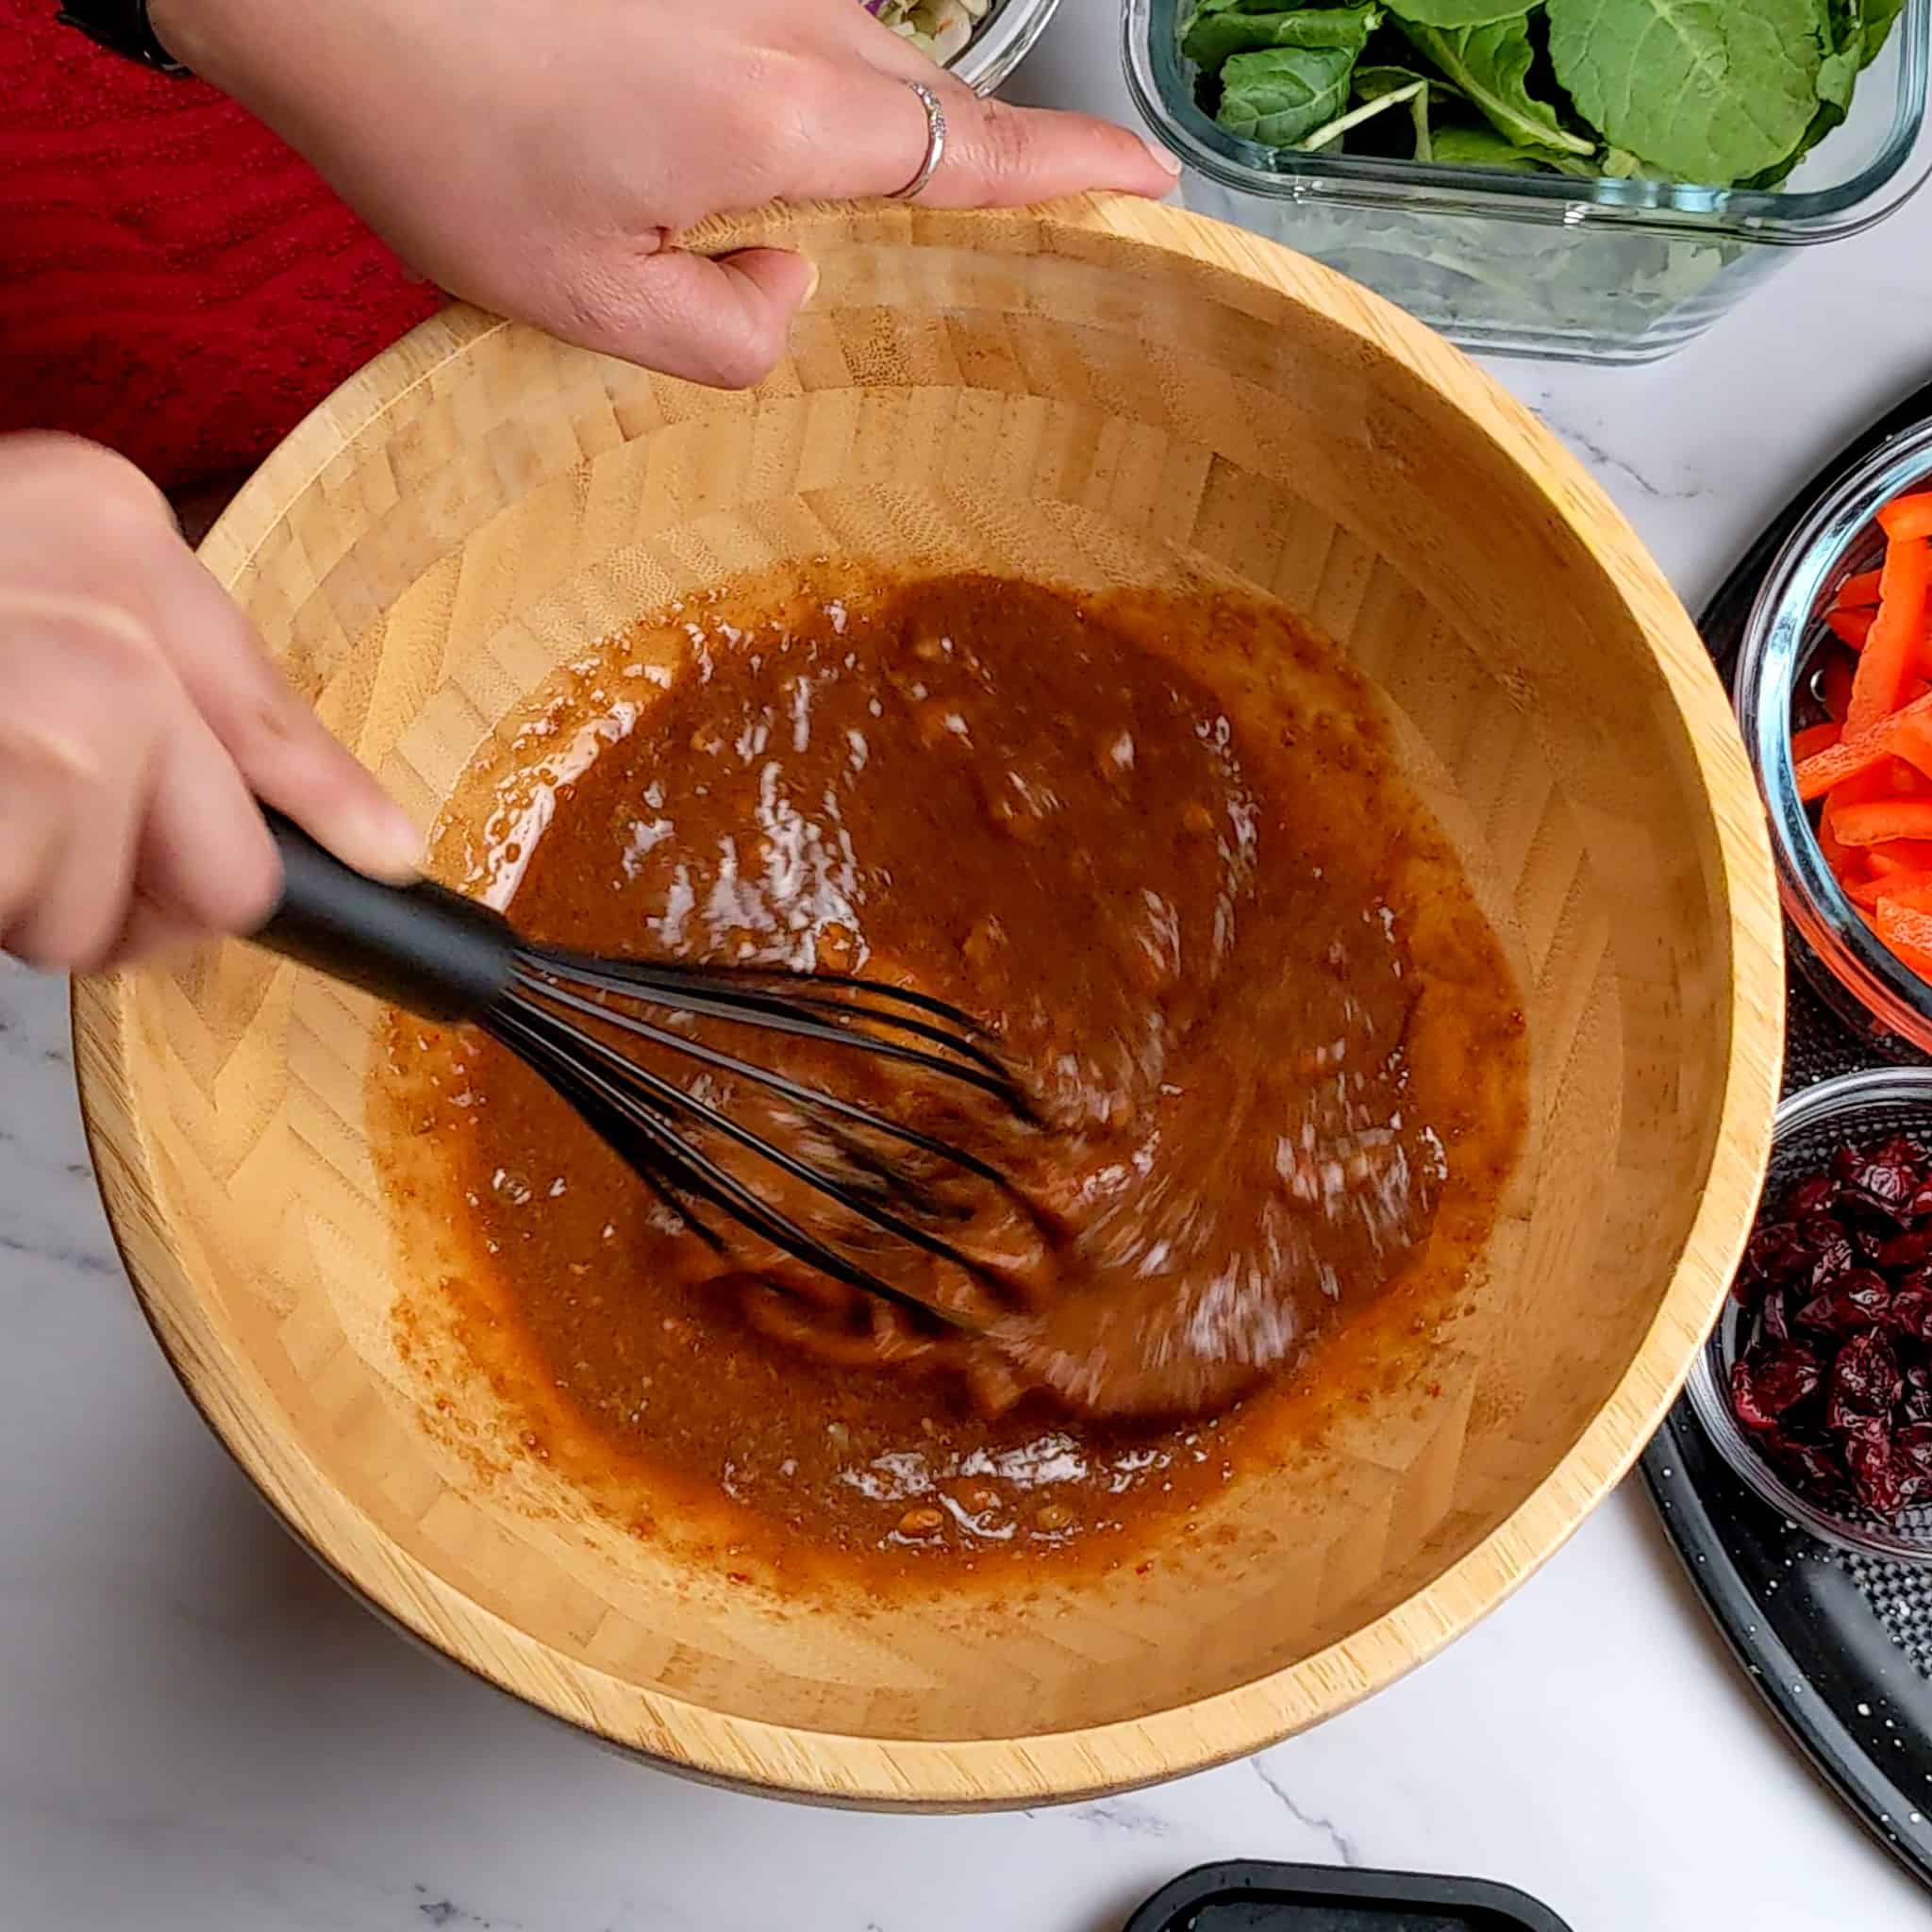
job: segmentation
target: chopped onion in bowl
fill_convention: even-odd
[[[940,64],[948,65],[963,52],[990,10],[991,0],[860,0],[869,11]]]

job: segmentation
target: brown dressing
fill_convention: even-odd
[[[1237,600],[1086,599],[981,578],[952,578],[686,614],[681,652],[620,645],[550,722],[591,722],[596,756],[520,797],[469,863],[532,936],[588,950],[864,973],[926,991],[984,1017],[1045,1123],[1020,1126],[966,1091],[839,1050],[697,1022],[695,1035],[966,1144],[1008,1174],[1040,1216],[938,1167],[921,1175],[963,1218],[945,1231],[991,1267],[981,1279],[838,1220],[789,1183],[783,1203],[859,1247],[869,1264],[993,1330],[977,1341],[909,1320],[740,1241],[723,1260],[649,1195],[538,1080],[489,1044],[399,1028],[398,1065],[423,1131],[448,1144],[478,1274],[491,1283],[491,1370],[642,1483],[733,1518],[725,1538],[792,1537],[857,1562],[963,1559],[1146,1528],[1241,1473],[1240,1448],[1332,1328],[1398,1290],[1449,1199],[1465,1257],[1491,1219],[1522,1122],[1522,1027],[1507,973],[1447,850],[1393,770],[1365,693],[1324,647]],[[772,1138],[835,1164],[854,1152],[762,1091],[704,1073],[707,1095]],[[1208,1423],[1158,1418],[1239,1404]]]

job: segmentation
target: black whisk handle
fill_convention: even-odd
[[[267,809],[265,816],[283,864],[283,891],[277,908],[255,938],[258,944],[432,1020],[454,1021],[479,1017],[506,992],[511,982],[517,943],[510,928],[497,912],[429,881],[398,888],[372,880],[340,861],[282,815]]]

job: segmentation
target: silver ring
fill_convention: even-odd
[[[908,80],[906,84],[921,101],[926,116],[927,135],[925,151],[920,167],[909,182],[885,198],[909,201],[923,192],[932,180],[942,159],[946,144],[947,125],[942,103],[935,92],[921,81]]]

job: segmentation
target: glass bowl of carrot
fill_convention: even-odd
[[[1796,936],[1793,961],[1835,1011],[1897,1058],[1932,1055],[1932,422],[1892,438],[1834,491],[1793,534],[1771,570],[1747,625],[1735,683],[1738,720],[1768,809],[1784,910]]]

